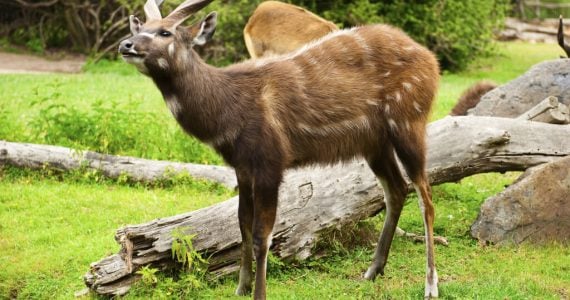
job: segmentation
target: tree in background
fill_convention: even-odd
[[[463,69],[476,57],[489,52],[494,33],[503,23],[505,16],[510,10],[510,0],[387,0],[383,1],[367,0],[291,0],[286,2],[302,6],[344,27],[373,23],[388,23],[403,29],[419,42],[425,45],[437,54],[443,68],[452,71]],[[0,35],[5,37],[4,41],[21,45],[40,52],[44,49],[55,48],[63,48],[100,57],[104,54],[114,56],[116,43],[129,34],[127,16],[131,13],[143,17],[142,8],[145,0],[45,0],[41,1],[21,0],[0,0],[3,10],[0,16]],[[248,57],[243,40],[243,29],[250,15],[261,0],[218,0],[209,5],[207,11],[215,10],[219,12],[219,23],[214,42],[200,50],[205,58],[218,66],[242,60]],[[183,0],[167,1],[164,5],[163,12],[168,12]],[[198,20],[199,15],[189,22]]]

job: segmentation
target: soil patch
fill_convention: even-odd
[[[65,56],[61,58],[53,59],[24,54],[0,52],[0,74],[37,73],[79,73],[85,63],[85,57],[81,56]]]

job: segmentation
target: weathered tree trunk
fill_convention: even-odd
[[[201,179],[206,179],[221,183],[232,190],[238,185],[232,168],[221,166],[211,166],[187,163],[179,163],[164,161],[157,161],[123,156],[105,155],[89,151],[78,151],[68,148],[56,146],[31,144],[12,143],[0,140],[0,165],[5,164],[34,169],[41,169],[45,167],[64,170],[71,170],[85,168],[98,170],[110,178],[116,178],[123,174],[127,175],[134,180],[148,182],[165,178],[180,173],[187,173],[193,177]]]
[[[512,119],[484,117],[448,117],[430,124],[428,131],[429,150],[428,157],[428,172],[432,184],[457,181],[465,177],[478,173],[523,170],[533,166],[552,161],[570,154],[570,125],[555,125]],[[383,208],[383,194],[374,176],[363,161],[356,162],[325,168],[302,169],[289,172],[281,188],[278,211],[271,248],[276,255],[284,259],[295,258],[301,260],[309,256],[322,231],[373,216]],[[85,282],[94,291],[101,294],[124,294],[135,279],[134,272],[144,264],[166,267],[172,264],[171,254],[172,230],[180,229],[187,233],[195,233],[194,248],[201,252],[207,252],[210,259],[210,270],[219,275],[237,270],[241,239],[237,219],[237,197],[200,210],[119,229],[115,237],[122,247],[119,253],[92,264],[91,269],[85,276]]]

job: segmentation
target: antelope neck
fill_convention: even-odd
[[[161,92],[167,105],[178,122],[185,131],[205,142],[214,139],[232,127],[238,126],[231,117],[236,113],[235,108],[238,98],[238,90],[221,70],[208,65],[193,51],[189,51],[189,56],[184,63],[174,64],[169,72],[159,73],[150,72],[151,77]]]

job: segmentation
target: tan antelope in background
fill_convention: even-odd
[[[335,24],[320,17],[303,8],[293,5],[277,1],[266,1],[259,4],[249,19],[244,29],[244,38],[247,49],[252,58],[258,58],[266,56],[288,53],[299,48],[312,41],[339,29]]]
[[[266,264],[276,212],[279,187],[286,169],[316,164],[332,164],[360,157],[365,159],[382,184],[387,204],[386,219],[372,262],[364,276],[371,280],[383,273],[396,226],[407,194],[407,186],[395,160],[398,155],[419,197],[425,226],[427,265],[425,295],[432,298],[438,296],[433,237],[434,210],[431,199],[431,191],[425,171],[426,159],[426,125],[439,80],[439,67],[434,55],[398,29],[385,25],[374,25],[336,31],[290,54],[246,61],[223,68],[208,66],[192,48],[203,45],[212,38],[216,25],[216,13],[210,13],[199,23],[191,27],[181,26],[184,20],[207,5],[212,0],[187,0],[163,19],[155,0],[148,0],[145,6],[146,20],[145,24],[132,15],[130,19],[133,36],[120,43],[119,50],[125,61],[134,65],[156,83],[173,115],[185,131],[213,147],[236,172],[239,188],[239,205],[238,212],[242,242],[241,266],[236,294],[245,295],[251,291],[253,254],[256,260],[255,299],[264,299],[266,295]]]

